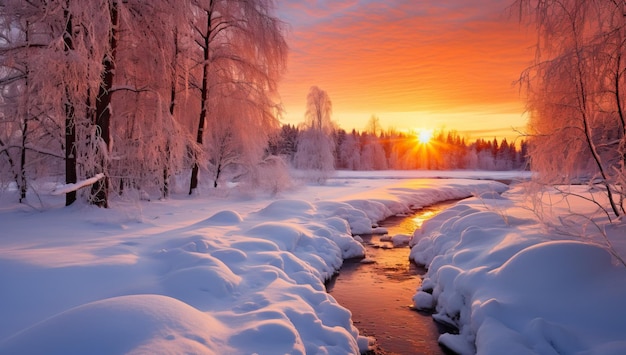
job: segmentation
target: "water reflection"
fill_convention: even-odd
[[[408,258],[410,250],[407,246],[394,249],[389,241],[381,240],[380,235],[362,235],[367,252],[367,258],[375,263],[363,263],[358,260],[346,261],[338,276],[327,285],[327,289],[337,301],[352,312],[354,322],[361,332],[377,339],[381,354],[446,354],[438,345],[437,340],[440,332],[438,327],[429,314],[417,312],[413,309],[412,298],[416,290],[421,284],[421,275],[425,273],[425,269],[409,262]],[[409,216],[392,217],[380,223],[380,227],[385,227],[390,235],[405,234],[410,235],[425,222],[457,201],[452,201],[420,210]]]
[[[433,211],[431,210],[427,210],[410,220],[414,222],[415,228],[411,229],[414,231],[416,229],[421,228],[422,224],[427,220],[435,216],[438,212]]]

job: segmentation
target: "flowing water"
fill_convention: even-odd
[[[408,258],[410,249],[406,247],[392,248],[391,242],[381,241],[381,235],[362,235],[366,247],[368,260],[373,260],[373,263],[364,263],[359,260],[346,260],[337,277],[329,282],[327,289],[339,303],[351,311],[353,320],[359,331],[365,335],[375,337],[378,345],[377,354],[447,354],[438,344],[437,340],[442,328],[432,320],[430,314],[416,311],[412,304],[412,298],[421,283],[421,277],[427,270],[410,262]],[[387,228],[389,236],[400,234],[412,235],[414,230],[420,227],[424,221],[435,216],[457,201],[451,201],[422,209],[409,216],[403,217],[393,217],[381,222],[379,226]]]

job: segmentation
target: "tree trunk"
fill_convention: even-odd
[[[111,90],[113,82],[117,44],[119,18],[118,17],[118,5],[117,0],[113,0],[110,5],[111,30],[109,36],[109,46],[110,54],[105,55],[103,59],[104,70],[96,101],[95,124],[97,128],[98,136],[104,144],[105,152],[101,152],[99,159],[101,172],[105,174],[105,178],[98,180],[92,187],[92,203],[100,207],[108,208],[108,202],[109,178],[107,170],[108,160],[111,138],[110,134],[111,114],[111,104],[112,94]]]
[[[208,107],[208,93],[209,89],[208,87],[209,65],[209,45],[211,25],[211,13],[207,11],[207,31],[206,36],[203,36],[203,72],[201,94],[201,110],[197,133],[197,139],[196,141],[200,147],[203,145],[204,125],[205,127]],[[194,153],[194,159],[191,177],[189,194],[191,195],[198,185],[198,177],[199,167],[197,153]]]
[[[28,118],[25,116],[22,129],[22,137],[20,159],[20,167],[19,165],[20,177],[19,181],[20,195],[19,201],[21,204],[26,197],[27,188],[26,177],[26,146],[28,127]],[[26,91],[28,88],[26,83]]]
[[[65,180],[66,184],[77,183],[76,158],[76,146],[75,113],[74,107],[70,98],[69,88],[66,85],[65,90],[66,99],[65,108]],[[69,0],[66,0],[66,8],[64,11],[64,17],[66,21],[66,27],[64,35],[64,49],[66,53],[74,50],[72,34],[72,18],[69,12]],[[68,206],[76,201],[77,194],[75,190],[70,192],[66,193],[66,200],[65,205]]]
[[[622,95],[620,83],[623,73],[621,66],[622,62],[622,57],[620,52],[616,59],[616,71],[614,79],[615,89],[615,97],[618,113],[619,121],[621,125],[621,135],[618,149],[621,154],[621,168],[623,173],[626,166],[626,121],[623,108],[622,107],[622,102],[621,95]],[[626,210],[624,204],[625,195],[624,191],[625,187],[622,185],[619,186],[621,190],[619,194],[620,196],[619,206],[623,214],[626,214]]]
[[[12,172],[15,173],[13,177],[16,184],[17,185],[19,185],[19,174],[15,171],[16,167],[14,162],[10,154],[9,153],[7,148],[5,148],[0,151],[0,154],[5,154],[10,167]],[[6,147],[6,145],[0,138],[0,147]]]
[[[222,168],[221,163],[219,163],[217,164],[216,175],[214,181],[214,188],[217,188],[218,186],[218,181],[221,174]]]
[[[174,56],[172,66],[172,75],[170,93],[170,98],[169,111],[172,121],[174,116],[176,99],[177,69],[177,60],[179,51],[178,40],[178,32],[176,28],[174,30],[175,35],[174,40]],[[171,172],[170,174],[171,152],[170,139],[168,135],[165,148],[165,163],[163,169],[163,198],[168,198],[170,189],[169,183]]]
[[[19,180],[18,184],[20,192],[19,202],[22,203],[26,198],[27,187],[26,170],[26,147],[28,131],[29,111],[29,104],[28,100],[29,96],[29,84],[30,70],[28,64],[25,67],[25,78],[24,87],[25,99],[23,103],[23,109],[24,107],[23,116],[22,133],[19,169]],[[26,22],[25,37],[25,42],[29,45],[29,29],[30,25],[28,21]]]

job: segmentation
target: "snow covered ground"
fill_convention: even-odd
[[[412,258],[430,265],[428,276],[415,298],[417,306],[437,308],[436,318],[459,326],[460,335],[442,335],[441,342],[462,352],[478,352],[500,354],[502,349],[546,353],[587,351],[593,353],[625,350],[626,312],[622,306],[626,295],[626,268],[616,265],[605,250],[591,243],[603,241],[595,237],[577,238],[545,232],[529,209],[520,188],[498,196],[507,186],[486,179],[510,180],[520,173],[443,172],[341,172],[323,186],[302,186],[277,197],[248,197],[234,192],[217,196],[177,196],[165,201],[118,202],[108,210],[79,205],[68,208],[49,207],[42,211],[10,203],[6,191],[0,201],[0,353],[166,353],[353,354],[366,350],[371,340],[359,335],[350,318],[350,313],[325,292],[324,281],[340,268],[343,258],[363,256],[364,248],[351,235],[371,232],[377,220],[436,202],[475,195],[425,224],[424,231],[413,239]],[[48,206],[62,205],[62,197],[42,195]],[[622,225],[609,228],[610,238],[624,237]]]
[[[605,248],[610,244],[613,252],[623,259],[626,255],[626,222],[607,225],[606,216],[587,200],[571,196],[566,201],[557,190],[547,190],[543,195],[544,203],[553,206],[535,214],[527,194],[520,186],[501,195],[488,194],[465,200],[428,221],[414,235],[410,257],[418,263],[428,265],[429,269],[419,291],[414,297],[415,306],[424,309],[436,308],[435,319],[459,327],[459,335],[443,334],[439,342],[462,354],[626,354],[626,267]],[[570,192],[587,196],[587,186],[576,186]]]

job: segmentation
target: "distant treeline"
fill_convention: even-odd
[[[470,143],[456,131],[438,130],[427,143],[420,143],[415,134],[406,133],[390,130],[377,133],[355,131],[348,132],[342,128],[333,131],[335,168],[346,170],[376,170],[395,169],[400,170],[419,169],[440,170],[463,169],[502,170],[519,170],[528,168],[527,153],[528,145],[524,139],[517,143],[495,138],[491,140],[479,139]],[[288,162],[293,163],[298,149],[299,135],[303,131],[296,126],[288,124],[283,125],[278,135],[273,138],[269,146],[269,154],[283,156]]]

